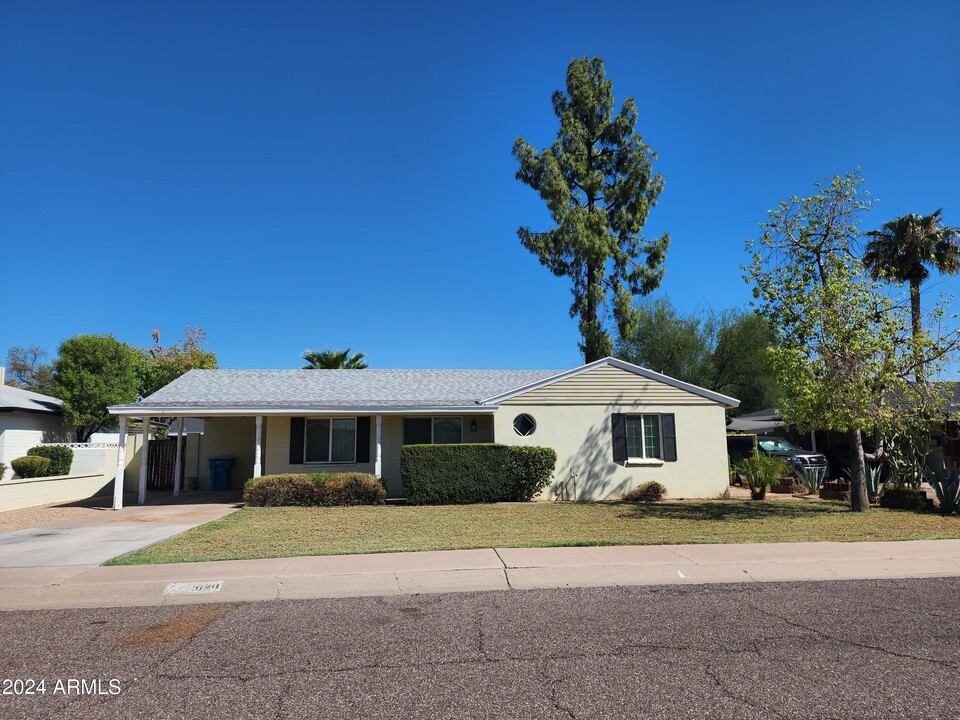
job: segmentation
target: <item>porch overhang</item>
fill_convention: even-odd
[[[108,411],[113,415],[129,417],[206,417],[229,416],[239,417],[252,416],[289,416],[318,414],[329,415],[407,415],[462,414],[471,415],[494,414],[499,406],[485,404],[445,406],[321,406],[317,405],[303,406],[201,406],[191,405],[147,406],[139,404],[109,406]]]

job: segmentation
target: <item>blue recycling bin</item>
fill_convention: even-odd
[[[234,461],[234,457],[230,456],[222,456],[218,457],[212,457],[208,460],[211,482],[211,489],[215,491],[223,491],[230,490],[232,485],[231,480],[231,474]]]

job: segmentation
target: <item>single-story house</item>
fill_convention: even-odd
[[[400,452],[404,444],[443,443],[494,443],[547,446],[557,450],[558,460],[553,483],[541,497],[595,500],[617,497],[646,480],[660,481],[672,497],[717,497],[728,487],[728,465],[725,441],[725,408],[736,407],[740,401],[610,357],[568,370],[193,370],[141,401],[109,408],[120,419],[122,440],[128,419],[155,416],[204,419],[204,457],[200,463],[199,488],[211,487],[206,457],[234,457],[233,488],[263,474],[338,471],[369,472],[382,478],[390,497],[401,497]],[[141,503],[145,496],[145,457],[141,475]]]
[[[6,465],[6,472],[0,477],[0,481],[11,478],[14,472],[10,466],[11,460],[24,456],[29,449],[42,443],[61,442],[69,442],[71,428],[63,424],[62,403],[59,399],[4,384],[4,369],[0,367],[0,461]]]

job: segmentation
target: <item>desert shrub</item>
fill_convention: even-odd
[[[626,493],[623,498],[624,501],[631,502],[658,502],[662,500],[667,493],[666,487],[655,481],[647,481]]]
[[[250,506],[318,506],[383,504],[386,494],[383,484],[376,476],[362,473],[312,474],[295,474],[267,475],[247,481],[244,487],[243,501]]]
[[[30,448],[27,452],[27,456],[47,457],[51,462],[48,471],[49,476],[69,475],[74,455],[73,449],[69,447],[61,445],[43,445]]]
[[[783,461],[776,457],[768,456],[755,451],[751,456],[739,459],[732,464],[731,468],[734,473],[745,478],[749,486],[752,499],[759,500],[764,499],[767,490],[771,485],[775,484],[782,478],[791,477],[791,471]]]
[[[401,475],[406,501],[411,504],[462,504],[513,501],[529,501],[549,484],[556,462],[556,452],[550,448],[493,444],[452,444],[448,445],[405,445],[401,452]]]
[[[11,466],[18,477],[23,478],[34,478],[47,476],[51,462],[49,458],[38,456],[25,456],[11,460]]]

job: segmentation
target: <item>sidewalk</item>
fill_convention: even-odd
[[[137,566],[0,568],[0,610],[135,606],[504,590],[668,584],[884,579],[960,575],[960,540],[895,542],[583,547],[531,549],[508,548],[433,552],[307,557]]]

